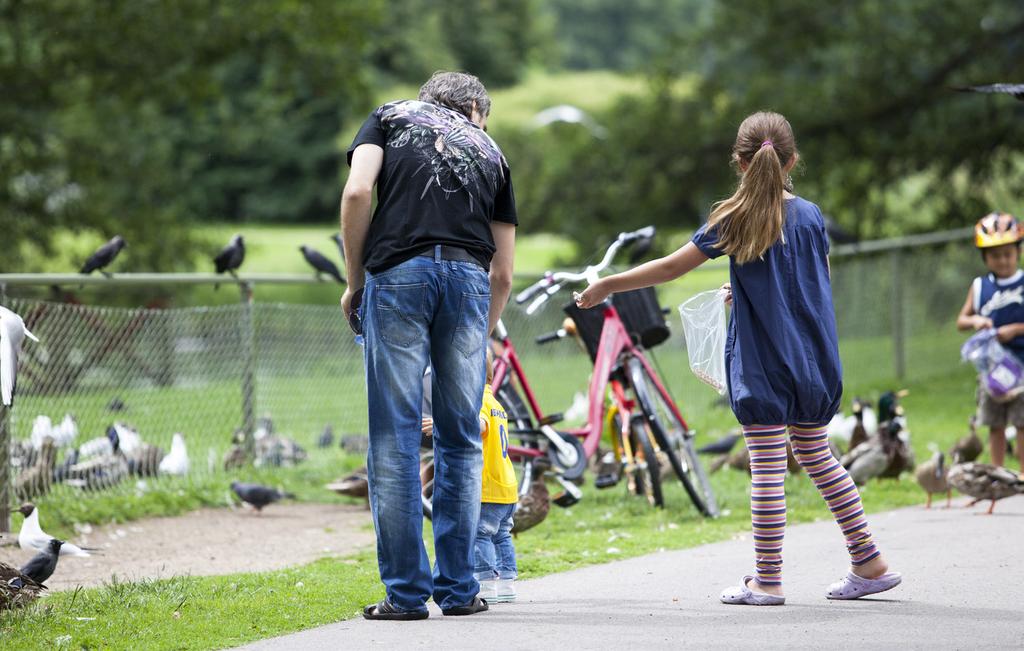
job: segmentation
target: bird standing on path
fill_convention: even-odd
[[[106,278],[112,275],[103,269],[111,264],[121,251],[126,245],[125,240],[119,235],[115,235],[113,238],[103,245],[90,256],[81,269],[80,273],[87,275],[98,269]]]
[[[953,465],[949,470],[947,478],[949,483],[960,492],[975,499],[967,506],[972,506],[981,500],[991,500],[987,513],[992,514],[996,501],[1017,494],[1024,494],[1024,481],[1014,472],[1006,468],[987,464],[972,462],[967,462]]]
[[[926,491],[927,497],[926,508],[931,509],[932,495],[936,493],[947,492],[947,509],[951,502],[951,488],[947,480],[948,469],[945,464],[945,456],[933,442],[928,446],[933,452],[932,458],[918,465],[915,469],[915,477],[919,485]]]
[[[20,572],[37,583],[41,585],[52,576],[56,568],[63,541],[56,539],[50,539],[45,549],[32,558],[26,565],[20,568]]]
[[[304,258],[316,271],[316,276],[319,280],[321,274],[327,274],[342,284],[346,282],[336,265],[322,254],[306,245],[301,245],[300,250]]]
[[[39,523],[39,512],[33,503],[25,503],[18,510],[25,518],[18,536],[18,543],[20,548],[27,551],[29,550],[44,551],[53,537],[42,530]],[[69,542],[64,542],[59,554],[65,556],[87,557],[91,555],[88,551],[98,551],[94,549],[82,548]]]
[[[160,474],[165,474],[183,476],[187,474],[189,470],[189,459],[186,445],[182,434],[175,433],[172,439],[172,443],[170,453],[165,456],[160,462],[158,470]]]
[[[295,495],[276,489],[258,484],[235,481],[231,483],[231,490],[245,503],[249,504],[255,508],[258,513],[266,506],[281,499],[295,499]]]
[[[9,309],[0,306],[0,393],[2,393],[2,405],[7,406],[12,406],[16,386],[17,366],[23,340],[27,337],[33,341],[38,342],[38,338],[27,329],[21,317]]]
[[[244,239],[241,234],[236,234],[231,239],[228,245],[226,245],[214,259],[216,273],[220,274],[226,272],[235,277],[237,277],[236,271],[244,261],[245,253]]]

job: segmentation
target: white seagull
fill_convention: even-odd
[[[8,309],[0,306],[0,391],[3,406],[12,406],[16,386],[17,358],[20,352],[22,343],[26,336],[37,343],[39,339],[26,328],[21,317]]]
[[[39,512],[32,503],[26,503],[19,510],[25,518],[18,536],[18,542],[21,549],[26,550],[44,551],[48,548],[50,540],[54,538],[42,530],[39,524]],[[90,557],[89,551],[66,541],[60,551],[60,556],[67,556]]]
[[[174,433],[172,441],[171,452],[162,459],[159,465],[159,472],[162,474],[177,475],[182,476],[187,474],[189,469],[189,459],[184,439],[181,433]]]

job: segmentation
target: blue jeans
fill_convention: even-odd
[[[502,579],[515,579],[517,575],[516,558],[511,533],[513,525],[513,517],[517,504],[482,503],[476,534],[475,555],[476,560],[475,578],[479,580]]]
[[[368,474],[372,515],[376,531],[379,572],[389,601],[400,610],[423,610],[430,596],[443,609],[470,604],[480,587],[473,575],[473,547],[481,495],[482,447],[478,418],[485,379],[485,350],[490,294],[488,274],[473,263],[441,260],[438,250],[433,258],[415,257],[378,274],[368,274],[362,305],[369,419]],[[423,517],[420,498],[419,457],[421,431],[422,376],[429,363],[433,370],[434,464],[433,525],[436,565],[432,573],[422,538]]]

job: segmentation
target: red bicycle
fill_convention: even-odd
[[[538,404],[508,334],[502,323],[496,330],[497,341],[493,385],[509,416],[511,433],[525,445],[508,447],[513,458],[528,459],[546,455],[559,476],[576,480],[585,470],[587,460],[595,455],[607,423],[611,423],[623,475],[630,477],[632,489],[647,495],[653,505],[664,506],[660,475],[663,466],[671,467],[700,513],[717,517],[718,509],[712,488],[695,451],[692,433],[671,396],[643,351],[667,339],[669,333],[652,287],[618,294],[599,307],[581,311],[573,302],[565,307],[595,364],[590,386],[588,417],[585,426],[561,433],[552,427],[562,419],[560,414],[545,415]],[[637,241],[653,237],[654,228],[650,226],[631,233],[621,233],[609,247],[601,261],[577,273],[551,272],[516,296],[517,304],[531,302],[525,312],[532,314],[567,284],[593,281],[608,267],[619,250]],[[564,338],[569,333],[564,329],[536,338],[540,344]],[[521,398],[512,381],[513,376],[526,401]],[[606,413],[606,400],[611,401]]]

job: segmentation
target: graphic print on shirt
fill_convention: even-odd
[[[504,181],[504,159],[500,150],[490,137],[461,114],[441,106],[413,100],[406,100],[385,104],[378,109],[378,116],[387,136],[387,147],[398,149],[409,147],[422,162],[413,176],[424,175],[424,185],[420,195],[421,200],[432,187],[438,187],[446,196],[465,190],[469,196],[471,204],[481,195],[496,193]]]
[[[980,314],[987,317],[994,311],[1013,304],[1024,304],[1024,286],[1018,286],[1012,289],[1002,290],[996,291],[992,296],[980,309]]]

